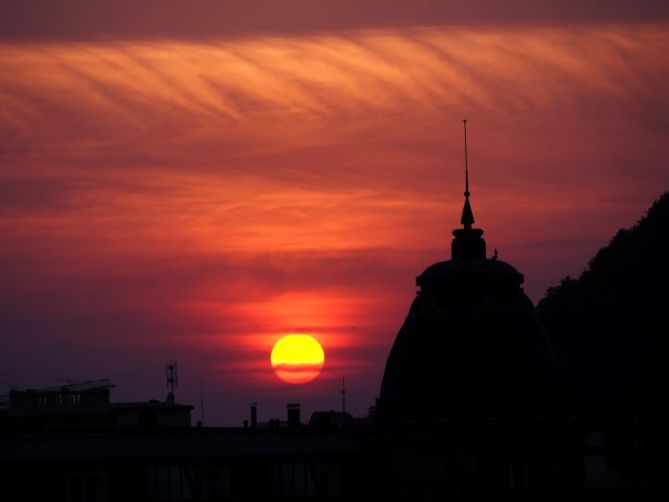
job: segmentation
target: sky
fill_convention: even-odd
[[[194,421],[204,416],[206,425],[241,425],[251,402],[258,402],[259,420],[285,417],[285,403],[300,402],[307,419],[311,411],[339,409],[341,378],[346,376],[349,410],[362,417],[378,395],[385,359],[416,292],[415,279],[430,264],[450,258],[451,230],[458,227],[463,200],[463,119],[467,117],[472,207],[489,247],[525,275],[524,289],[535,303],[565,275],[578,275],[619,228],[632,226],[669,184],[669,9],[664,2],[509,1],[503,8],[491,0],[467,2],[280,1],[216,2],[24,0],[0,5],[0,392],[108,377],[114,384],[113,401],[165,399],[164,361],[179,361],[178,401],[194,404]],[[312,334],[324,345],[325,365],[318,378],[303,386],[284,383],[272,372],[269,359],[273,343],[288,333]]]

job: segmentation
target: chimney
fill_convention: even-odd
[[[300,404],[296,403],[287,403],[287,420],[289,428],[295,428],[299,427],[301,422],[300,419]]]

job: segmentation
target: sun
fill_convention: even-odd
[[[282,337],[275,344],[272,350],[270,359],[272,367],[276,375],[285,382],[292,384],[302,384],[314,380],[319,374],[323,367],[325,358],[323,348],[319,342],[312,336],[304,334],[290,334]]]

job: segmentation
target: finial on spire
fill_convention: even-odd
[[[472,228],[474,222],[474,218],[469,199],[470,194],[469,190],[467,144],[467,119],[462,121],[464,126],[465,164],[465,200],[461,220],[464,228],[457,229],[453,230],[454,239],[451,244],[452,260],[486,259],[486,244],[482,236],[484,230]]]
[[[465,201],[462,214],[461,221],[465,228],[466,229],[471,229],[474,222],[474,218],[469,199],[470,194],[469,190],[468,169],[467,133],[467,120],[463,119],[464,133],[464,140],[465,178]]]

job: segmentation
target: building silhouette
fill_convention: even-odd
[[[218,428],[191,427],[190,414],[192,407],[171,402],[111,403],[109,399],[111,384],[105,380],[45,389],[14,391],[0,413],[0,501],[24,501],[77,502],[284,500],[303,498],[330,500],[360,500],[369,499],[371,455],[364,426],[342,427],[346,413],[314,414],[312,427],[302,424],[297,402],[287,405],[287,420],[271,419],[267,427]]]
[[[357,418],[344,411],[318,411],[304,424],[299,403],[287,403],[285,420],[259,421],[257,403],[251,403],[250,420],[238,428],[191,426],[191,406],[175,403],[173,384],[166,400],[137,403],[111,403],[111,384],[106,380],[42,389],[14,391],[0,404],[0,500],[75,502],[159,501],[339,500],[454,501],[604,501],[649,500],[656,487],[666,490],[667,445],[665,401],[656,400],[652,413],[619,415],[604,425],[586,413],[575,416],[550,342],[522,288],[523,276],[511,265],[500,260],[496,251],[488,257],[482,229],[475,228],[467,170],[461,228],[454,230],[450,259],[430,266],[416,278],[418,292],[389,353],[378,399],[369,417]],[[168,368],[168,384],[176,382],[174,362]],[[561,319],[559,309],[550,310],[552,319]],[[577,373],[572,384],[588,378]]]
[[[392,348],[385,370],[379,403],[379,415],[382,420],[398,423],[409,421],[430,421],[467,417],[479,418],[553,416],[561,411],[561,391],[555,358],[549,341],[537,318],[531,301],[522,290],[523,275],[510,265],[494,257],[487,258],[483,230],[472,227],[474,219],[467,188],[461,221],[464,227],[453,231],[452,259],[429,266],[416,280],[419,290]]]
[[[106,381],[11,393],[9,407],[0,423],[0,474],[5,492],[19,494],[16,499],[101,502],[135,500],[251,500],[307,498],[334,500],[365,500],[376,498],[407,501],[450,500],[561,500],[574,497],[582,490],[584,433],[580,423],[566,414],[554,357],[531,303],[520,287],[524,276],[495,256],[488,258],[482,230],[475,228],[467,181],[460,229],[453,231],[452,259],[429,266],[417,279],[419,291],[390,352],[375,412],[368,420],[355,419],[346,412],[314,412],[308,425],[302,424],[299,403],[288,403],[286,421],[274,419],[264,426],[258,422],[256,403],[251,405],[251,421],[241,428],[190,428],[190,406],[176,405],[172,391],[164,402],[114,404],[109,401],[110,384]],[[30,481],[36,477],[45,481],[36,485]]]
[[[3,430],[26,431],[37,431],[76,430],[190,427],[193,406],[175,403],[172,392],[165,401],[152,400],[143,402],[110,403],[110,391],[114,386],[106,379],[102,379],[39,389],[13,390],[6,397],[5,411],[0,416]]]
[[[580,493],[583,483],[583,430],[579,421],[569,417],[556,362],[550,343],[538,320],[531,302],[522,289],[523,276],[512,266],[498,259],[497,253],[488,259],[482,229],[473,228],[474,219],[467,179],[460,229],[453,230],[452,259],[429,266],[416,280],[419,289],[395,341],[387,361],[376,412],[378,431],[374,444],[384,459],[382,478],[387,480],[385,498],[395,500],[562,500]]]

